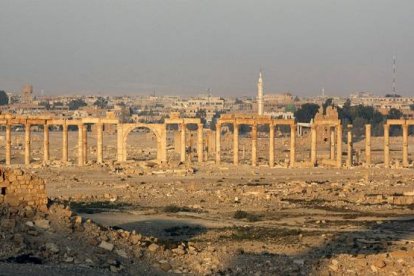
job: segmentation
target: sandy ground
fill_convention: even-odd
[[[284,271],[288,274],[299,275],[332,273],[358,275],[362,274],[409,275],[412,264],[398,265],[398,259],[386,260],[386,268],[373,269],[370,257],[404,249],[410,253],[414,242],[414,202],[395,200],[409,198],[414,191],[414,169],[384,169],[379,166],[368,169],[360,167],[349,169],[320,168],[302,169],[270,168],[266,166],[267,139],[259,139],[260,166],[254,168],[242,163],[248,163],[250,142],[248,138],[241,138],[240,146],[241,166],[235,166],[224,162],[218,167],[211,161],[204,164],[178,164],[177,155],[172,148],[167,155],[174,160],[175,165],[159,167],[147,162],[155,158],[155,141],[152,135],[143,133],[133,133],[129,139],[128,153],[131,160],[127,164],[120,166],[107,161],[116,155],[115,136],[105,135],[105,165],[92,164],[81,168],[75,166],[61,167],[56,163],[41,168],[41,157],[42,133],[34,133],[32,140],[33,163],[38,164],[30,170],[47,179],[47,190],[50,198],[56,201],[70,203],[74,210],[99,223],[141,233],[167,241],[192,241],[200,245],[226,249],[230,253],[217,267],[224,271],[228,268],[254,274],[257,270],[269,275],[274,274],[265,267],[282,266],[290,260]],[[51,160],[60,159],[61,133],[51,133]],[[288,139],[279,138],[276,143],[276,155],[283,166],[283,156],[288,156]],[[380,163],[382,156],[382,138],[373,138],[373,162]],[[392,138],[391,155],[395,160],[401,158],[401,138]],[[70,159],[76,165],[76,146],[77,133],[73,131],[70,135]],[[309,154],[307,144],[299,142],[298,160],[305,160]],[[23,162],[23,154],[17,154],[20,142],[16,139],[13,144],[14,154],[13,163]],[[89,136],[89,160],[95,160],[95,137]],[[223,154],[223,160],[232,160],[231,143],[224,142],[223,149],[229,148],[228,154]],[[352,266],[353,258],[363,258],[366,264],[359,266]],[[328,156],[328,145],[320,146],[321,156]],[[414,137],[410,137],[410,160],[413,156]],[[356,150],[364,149],[364,141],[354,143]],[[329,266],[332,259],[339,261],[335,270]],[[290,267],[297,267],[289,272]]]

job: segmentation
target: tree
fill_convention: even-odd
[[[326,114],[326,111],[327,107],[328,107],[333,105],[333,100],[332,98],[328,98],[328,100],[327,98],[324,104],[323,102],[323,113]]]
[[[391,108],[388,113],[387,115],[387,119],[401,119],[403,117],[403,113],[399,110],[395,108]]]
[[[403,117],[403,113],[399,110],[395,108],[391,108],[388,113],[386,117],[388,119],[400,119]],[[402,135],[402,131],[401,127],[393,125],[390,128],[390,135],[393,136],[398,136]]]
[[[289,104],[285,106],[285,112],[290,112],[294,113],[296,112],[296,108],[294,104]]]
[[[319,107],[319,105],[312,103],[304,103],[306,104],[302,104],[300,108],[295,112],[295,117],[298,122],[309,123],[314,117],[318,111]]]
[[[4,92],[6,91],[0,90],[0,105],[5,105],[9,104],[9,98],[7,94]]]
[[[410,110],[413,111],[414,111],[414,104],[410,104]]]
[[[401,95],[397,94],[386,94],[385,97],[388,98],[401,98]]]
[[[69,110],[77,110],[82,107],[87,105],[85,101],[81,99],[76,99],[74,100],[73,100],[68,104]]]
[[[205,109],[201,109],[197,110],[195,114],[195,118],[200,118],[201,120],[201,122],[204,126],[206,123],[206,121],[207,113]]]
[[[106,109],[108,105],[108,101],[104,98],[102,97],[98,97],[98,98],[94,103],[94,105],[101,109]]]

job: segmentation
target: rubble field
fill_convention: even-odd
[[[205,163],[201,165],[196,164],[172,162],[168,165],[159,165],[147,159],[119,164],[115,162],[99,165],[91,162],[85,167],[62,166],[57,162],[35,166],[25,171],[44,178],[49,201],[47,210],[37,210],[32,208],[2,207],[0,211],[0,275],[25,275],[29,272],[38,275],[150,275],[179,274],[204,275],[414,275],[414,169],[385,169],[378,165],[371,168],[356,167],[351,169],[315,168],[291,168],[258,166]]]

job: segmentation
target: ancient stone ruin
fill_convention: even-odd
[[[0,187],[1,191],[0,196],[0,204],[6,204],[12,207],[18,207],[16,206],[24,207],[29,206],[41,210],[45,210],[48,203],[44,180],[34,175],[30,175],[19,169],[7,169],[0,171]]]
[[[204,129],[200,119],[196,118],[180,118],[177,114],[173,114],[162,123],[156,124],[134,123],[123,123],[116,119],[106,118],[93,118],[67,119],[39,116],[30,116],[0,115],[0,124],[6,127],[5,140],[5,162],[7,166],[11,165],[11,156],[12,126],[23,126],[25,131],[24,140],[24,165],[31,165],[31,126],[39,126],[43,127],[43,162],[49,162],[49,126],[60,126],[62,130],[62,153],[61,160],[63,164],[68,163],[68,126],[76,126],[78,130],[77,162],[80,167],[88,163],[88,125],[93,129],[96,140],[96,163],[103,163],[103,131],[108,128],[112,129],[116,128],[117,142],[117,162],[123,162],[127,161],[127,137],[134,130],[138,128],[146,128],[155,135],[157,146],[157,163],[167,163],[167,126],[174,126],[178,127],[175,143],[175,147],[179,152],[181,162],[189,161],[186,150],[189,146],[187,130],[189,126],[196,127],[197,131],[195,146],[198,163],[206,162],[212,152],[215,156],[215,163],[220,164],[222,150],[221,145],[222,127],[231,125],[233,129],[233,161],[234,165],[239,165],[239,127],[243,125],[251,127],[251,166],[257,166],[258,126],[267,126],[269,130],[267,134],[269,138],[268,155],[268,167],[275,167],[275,128],[279,126],[285,126],[290,128],[289,166],[314,167],[320,165],[334,166],[338,168],[355,166],[352,136],[352,125],[346,125],[346,140],[343,136],[343,128],[336,109],[332,107],[328,107],[325,114],[320,110],[311,124],[310,155],[308,160],[299,164],[296,160],[296,137],[298,124],[292,119],[274,119],[266,115],[244,114],[223,114],[216,123],[216,131]],[[408,127],[414,125],[414,120],[388,120],[384,125],[384,137],[383,160],[384,167],[390,167],[390,151],[389,132],[390,126],[401,125],[403,132],[402,163],[403,167],[409,166],[408,155]],[[367,167],[371,166],[371,125],[367,124],[365,136],[365,159],[363,163]],[[321,136],[323,143],[330,143],[330,159],[318,158],[318,147]],[[346,161],[344,165],[342,145],[345,141],[346,145]]]

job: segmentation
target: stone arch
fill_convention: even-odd
[[[128,135],[136,128],[144,128],[148,129],[155,135],[157,142],[157,163],[161,163],[166,161],[166,129],[164,124],[154,124],[132,123],[131,124],[120,124],[118,127],[119,134],[118,139],[121,139],[120,144],[121,147],[118,154],[122,156],[120,161],[126,161],[127,157],[126,148]]]

